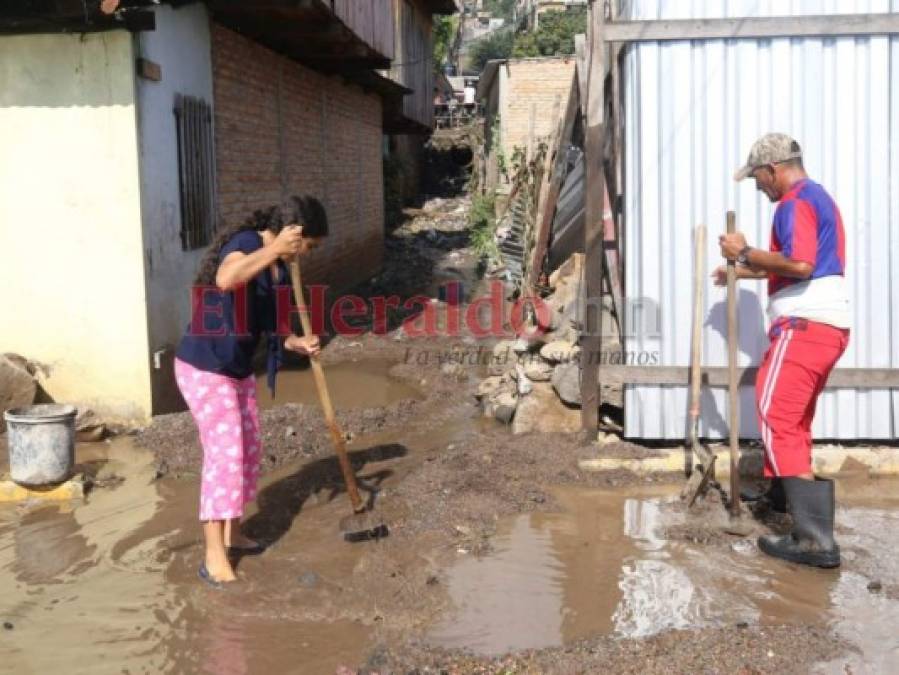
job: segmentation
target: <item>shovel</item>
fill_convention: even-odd
[[[701,391],[701,367],[704,276],[705,272],[706,229],[704,225],[698,225],[694,232],[694,243],[695,247],[694,266],[693,323],[691,345],[690,401],[687,447],[691,448],[693,460],[696,462],[681,495],[682,500],[687,502],[688,507],[693,506],[699,495],[705,493],[714,471],[714,467],[717,456],[699,441],[699,430]]]
[[[312,355],[310,360],[316,387],[325,419],[339,463],[354,513],[341,520],[340,527],[344,539],[349,542],[356,542],[382,538],[388,536],[389,532],[387,525],[374,514],[371,509],[367,508],[359,492],[357,482],[346,449],[344,437],[338,425],[335,415],[319,355]],[[298,260],[294,258],[289,264],[292,283],[304,335],[309,336],[313,335],[303,292],[301,272]]]

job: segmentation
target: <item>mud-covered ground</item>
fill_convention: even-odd
[[[772,514],[746,515],[736,530],[715,491],[689,514],[676,498],[683,476],[581,471],[577,460],[602,456],[639,457],[657,455],[657,449],[576,434],[513,434],[482,414],[474,396],[492,343],[465,333],[451,337],[409,338],[396,325],[410,316],[394,316],[391,333],[333,338],[322,353],[326,372],[381,372],[353,400],[375,399],[397,381],[415,394],[380,405],[336,406],[357,475],[392,533],[386,540],[356,545],[341,542],[337,522],[348,513],[348,501],[320,411],[313,402],[273,405],[262,410],[265,455],[260,496],[245,521],[245,532],[270,547],[263,554],[238,560],[239,583],[220,594],[199,585],[195,573],[203,553],[196,517],[197,477],[201,453],[189,413],[161,416],[134,438],[138,451],[118,441],[79,448],[80,465],[96,482],[86,505],[74,511],[0,512],[0,565],[16,583],[1,587],[0,617],[15,627],[0,634],[15,663],[53,665],[50,656],[40,649],[53,607],[62,602],[85,618],[77,627],[60,622],[67,654],[91,649],[101,633],[104,652],[129,672],[342,673],[802,673],[826,665],[824,672],[879,672],[875,664],[888,662],[893,646],[876,631],[895,619],[899,566],[893,560],[899,506],[886,495],[892,485],[848,484],[858,502],[839,513],[838,535],[844,545],[844,571],[799,570],[762,559],[753,542],[756,535],[788,524]],[[440,279],[462,279],[469,299],[477,292],[478,262],[466,247],[463,201],[448,200],[424,209],[391,237],[387,270],[365,293],[431,291]],[[511,644],[541,646],[503,649],[510,636],[491,633],[534,612],[533,635],[512,635]],[[483,621],[484,642],[467,644],[465,622]],[[335,382],[334,400],[357,386],[347,377]],[[439,629],[456,622],[464,637],[449,640]],[[479,607],[478,596],[503,597],[498,606]],[[518,610],[504,615],[506,600]],[[561,615],[561,626],[543,630]],[[504,587],[513,576],[523,585]]]

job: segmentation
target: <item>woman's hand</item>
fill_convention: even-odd
[[[286,338],[284,345],[286,349],[301,354],[311,356],[316,356],[321,352],[319,337],[314,335],[308,336],[302,336],[292,335]]]
[[[280,258],[291,258],[297,256],[302,249],[302,227],[298,225],[285,225],[272,243],[272,245]]]

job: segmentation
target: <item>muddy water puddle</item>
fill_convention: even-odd
[[[343,362],[323,367],[333,405],[337,408],[365,408],[382,407],[404,399],[422,399],[422,393],[412,385],[390,376],[389,371],[395,364],[394,360],[368,359],[355,362]],[[289,403],[295,403],[319,406],[319,401],[311,368],[281,371],[278,376],[276,386],[276,395],[273,399],[268,391],[265,375],[258,378],[259,403],[261,408],[268,408]]]
[[[217,592],[198,583],[195,571],[203,553],[196,515],[198,490],[192,482],[156,481],[150,455],[134,448],[128,438],[108,444],[90,444],[78,448],[78,465],[97,471],[99,476],[119,475],[126,479],[116,487],[94,490],[82,504],[0,505],[0,620],[11,626],[0,630],[0,671],[21,674],[54,672],[64,665],[71,672],[108,673],[186,673],[235,674],[295,672],[334,673],[338,665],[359,663],[369,645],[371,629],[361,623],[334,615],[333,620],[314,620],[300,611],[283,611],[291,604],[272,602],[290,588],[293,607],[303,607],[296,579],[305,566],[316,570],[332,546],[323,546],[311,531],[322,519],[307,516],[296,537],[283,536],[277,557],[242,560],[240,573],[256,580],[240,589]],[[342,549],[344,556],[329,563],[337,576],[351,572],[355,553]],[[325,514],[333,525],[334,513]]]
[[[488,656],[521,649],[557,646],[590,636],[645,637],[670,629],[696,628],[743,624],[815,623],[828,625],[860,650],[854,657],[861,668],[875,668],[899,662],[899,602],[868,591],[869,578],[846,563],[842,571],[811,570],[769,559],[758,552],[752,540],[736,537],[726,545],[714,546],[664,539],[664,527],[684,517],[667,507],[676,497],[673,488],[661,487],[622,491],[557,490],[564,512],[521,515],[502,522],[491,553],[481,559],[461,558],[448,572],[448,585],[455,609],[430,631],[429,641],[440,646],[465,648]],[[899,580],[891,554],[899,535],[899,514],[881,500],[880,509],[850,501],[839,510],[838,521],[844,524],[843,549],[849,559],[878,555],[889,562],[877,567],[883,579]],[[886,485],[895,496],[899,482]]]

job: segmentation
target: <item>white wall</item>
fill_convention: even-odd
[[[202,98],[211,104],[213,99],[209,21],[205,5],[197,3],[179,9],[163,6],[156,8],[156,30],[138,34],[136,39],[136,54],[161,66],[162,77],[160,82],[137,78],[137,97],[141,167],[141,201],[144,236],[143,240],[148,306],[149,341],[151,353],[162,351],[161,370],[154,370],[154,407],[156,412],[169,409],[178,400],[172,400],[171,362],[172,354],[189,320],[189,289],[204,249],[183,251],[180,236],[181,223],[176,123],[173,110],[176,93]]]
[[[148,353],[141,232],[132,38],[125,30],[98,34],[13,36],[0,36],[0,259],[0,351],[12,351],[47,364],[51,375],[42,384],[54,399],[84,405],[121,420],[143,420],[150,413]]]

